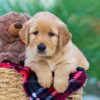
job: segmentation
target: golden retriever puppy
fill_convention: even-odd
[[[71,38],[72,36],[67,27],[59,18],[52,14],[48,12],[40,12],[35,15],[35,16],[25,23],[21,31],[20,32],[20,37],[22,41],[26,44],[26,56],[25,65],[31,68],[36,74],[40,85],[45,88],[49,88],[53,83],[55,89],[60,93],[63,93],[67,88],[69,84],[69,75],[70,73],[75,71],[76,69],[76,67],[81,66],[85,68],[86,70],[89,68],[89,64],[86,58],[78,48],[72,43]],[[53,82],[52,72],[54,72],[54,80]]]

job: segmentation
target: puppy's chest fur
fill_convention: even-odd
[[[46,59],[46,61],[48,64],[51,70],[51,71],[55,71],[56,66],[59,64],[61,59],[57,57],[53,57],[52,59]]]
[[[49,60],[47,60],[49,66],[51,70],[51,71],[55,71],[56,63]]]
[[[60,53],[54,56],[50,59],[46,59],[46,61],[48,64],[51,70],[51,71],[55,71],[57,67],[59,67],[60,65],[60,67],[64,64],[71,63],[75,60],[71,57],[71,60],[70,58],[70,54],[65,55],[67,54],[63,52],[60,52]]]

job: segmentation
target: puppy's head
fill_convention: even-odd
[[[28,46],[30,46],[30,47],[34,53],[35,54],[37,54],[43,56],[54,56],[52,55],[56,53],[56,50],[60,50],[68,43],[71,38],[71,35],[67,28],[67,27],[59,18],[52,14],[48,12],[41,12],[37,14],[34,17],[24,24],[24,25],[20,33],[20,37],[23,42]]]

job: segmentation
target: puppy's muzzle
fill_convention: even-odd
[[[44,53],[45,49],[46,51],[46,46],[42,43],[40,43],[37,47],[39,53]]]

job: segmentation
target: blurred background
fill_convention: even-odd
[[[55,14],[56,15],[63,21],[67,24],[69,29],[73,35],[73,41],[81,50],[87,57],[90,63],[90,68],[87,72],[89,78],[88,81],[87,85],[84,90],[84,100],[100,100],[100,61],[100,0],[0,0],[0,15],[2,15],[12,11],[17,11],[15,12],[23,13],[21,12],[27,13],[33,16],[36,13],[40,11],[49,11]]]

